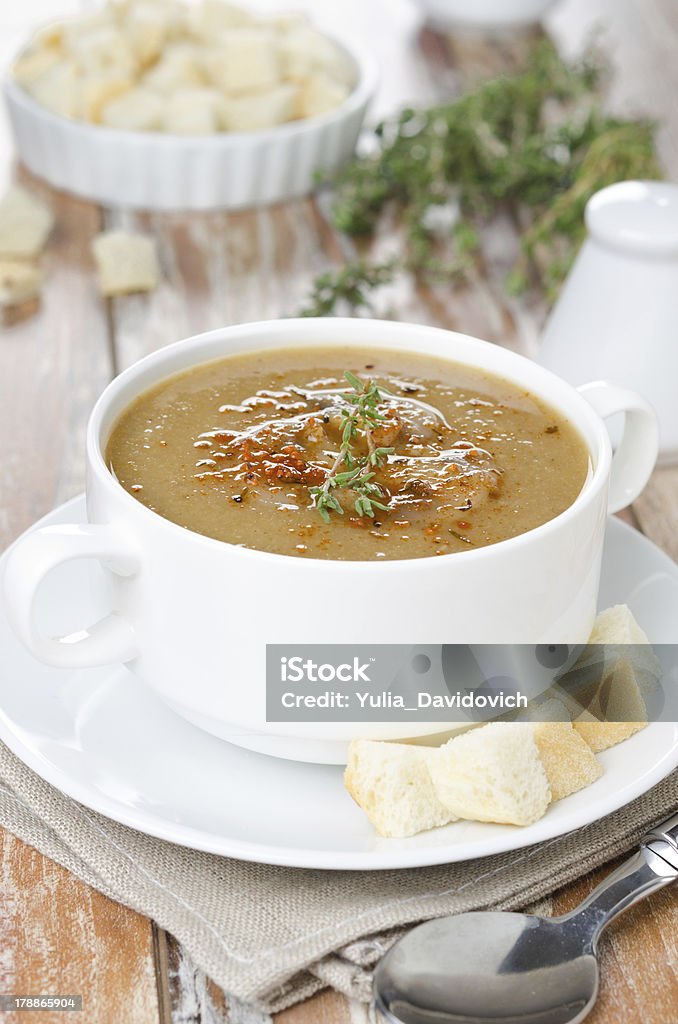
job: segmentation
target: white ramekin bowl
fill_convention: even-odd
[[[518,28],[539,22],[556,0],[472,0],[416,0],[417,5],[423,10],[432,24],[442,29],[469,28],[483,30]]]
[[[29,170],[55,187],[100,204],[150,210],[186,210],[239,209],[294,199],[310,193],[316,185],[317,172],[334,172],[346,164],[353,154],[365,114],[376,87],[377,73],[373,61],[336,43],[355,66],[357,85],[344,103],[326,114],[284,124],[270,130],[245,133],[226,132],[201,136],[181,136],[157,132],[123,131],[58,116],[39,104],[9,75],[3,87],[19,159]]]
[[[440,723],[268,722],[266,711],[266,644],[494,644],[584,643],[595,616],[606,514],[631,502],[646,483],[657,456],[657,425],[651,410],[637,395],[600,382],[578,391],[535,363],[495,345],[427,326],[366,320],[309,318],[240,325],[218,330],[158,350],[122,373],[108,386],[92,412],[87,438],[87,503],[89,524],[43,528],[21,538],[6,561],[5,598],[9,615],[25,644],[40,660],[66,669],[123,661],[176,712],[206,730],[247,748],[301,760],[341,762],[350,739],[363,735],[392,739],[440,731]],[[166,376],[230,353],[316,345],[342,347],[358,345],[424,353],[436,359],[451,359],[497,374],[544,399],[575,425],[590,450],[591,472],[579,496],[567,510],[536,529],[491,546],[439,557],[375,562],[308,560],[239,547],[191,532],[156,514],[127,493],[108,470],[103,452],[115,419],[132,400]],[[105,566],[112,613],[90,628],[60,639],[44,635],[33,611],[42,580],[55,566],[74,558],[95,558]],[[625,410],[625,435],[614,457],[603,419]]]

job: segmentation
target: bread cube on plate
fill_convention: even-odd
[[[70,60],[64,60],[54,65],[34,80],[28,89],[31,96],[41,105],[51,112],[63,117],[72,118],[77,116],[79,106],[81,78],[76,64]]]
[[[236,28],[223,33],[205,56],[204,65],[211,81],[226,93],[237,95],[268,90],[277,85],[281,78],[281,66],[275,35],[269,30],[258,28]]]
[[[626,606],[617,606],[601,613],[595,621],[590,642],[575,664],[553,689],[568,706],[574,720],[587,710],[595,719],[611,721],[633,721],[646,719],[645,698],[650,699],[660,683],[662,667],[647,638]]]
[[[642,672],[635,669],[629,657],[618,657],[601,665],[590,680],[584,679],[568,688],[571,697],[576,703],[576,712],[573,716],[574,721],[622,722],[647,722],[647,709],[639,681],[642,677]]]
[[[138,87],[126,92],[122,95],[105,105],[101,111],[101,123],[108,126],[119,130],[134,131],[153,131],[160,130],[164,124],[166,102],[155,91],[146,88]]]
[[[649,643],[648,638],[626,605],[617,605],[603,611],[596,618],[589,642],[591,646],[586,649],[574,668],[599,665],[599,677],[587,694],[584,709],[574,716],[574,728],[595,752],[601,752],[629,738],[647,725],[647,711],[644,696],[660,678],[661,666]]]
[[[661,665],[653,650],[646,633],[638,623],[627,605],[617,605],[604,610],[596,618],[587,648],[577,663],[586,664],[600,658],[604,653],[610,661],[616,657],[629,657],[637,674],[641,689],[652,686],[661,675]],[[604,645],[604,650],[598,645]]]
[[[635,670],[628,658],[620,658],[605,675],[594,695],[585,706],[585,710],[599,720],[611,722],[647,721],[647,708],[639,686]]]
[[[178,90],[167,99],[164,120],[164,129],[170,133],[188,135],[201,135],[214,133],[221,128],[224,97],[216,90],[204,87]]]
[[[639,731],[646,727],[647,721],[629,722],[604,722],[597,720],[592,716],[587,714],[573,723],[575,729],[596,754],[604,751],[626,740]]]
[[[68,52],[83,74],[94,76],[110,76],[133,77],[137,67],[137,62],[130,44],[120,29],[116,27],[103,27],[87,33],[79,34],[73,37],[68,46]]]
[[[265,130],[293,119],[296,115],[298,91],[296,86],[287,83],[262,93],[239,97],[226,97],[223,106],[223,126],[227,131],[242,132]]]
[[[346,788],[356,802],[365,812],[378,833],[385,837],[406,837],[453,821],[454,817],[442,804],[436,795],[427,766],[430,750],[405,744],[358,740],[350,744],[344,780]]]
[[[149,291],[156,287],[159,279],[159,268],[154,240],[146,236],[119,230],[102,233],[95,238],[92,244],[92,249],[96,264],[100,290],[105,297],[137,292]]]
[[[539,755],[547,777],[553,801],[559,800],[588,786],[602,776],[603,769],[589,746],[570,722],[556,721],[534,722],[532,728]]]
[[[604,610],[596,618],[589,640],[590,644],[635,644],[650,645],[647,635],[637,622],[630,609],[627,605],[617,605]]]
[[[524,826],[531,824],[543,816],[551,800],[551,793],[546,773],[539,754],[532,727],[526,723],[491,723],[454,738],[429,754],[428,766],[437,797],[449,813],[459,818]]]
[[[298,115],[304,118],[322,115],[340,106],[347,98],[349,94],[349,88],[324,72],[319,72],[310,75],[300,86],[300,93],[298,107]]]
[[[0,309],[20,304],[35,298],[39,295],[42,282],[42,275],[39,269],[35,264],[24,261],[0,259]]]
[[[639,687],[637,674],[629,659],[621,657],[607,659],[599,664],[593,664],[573,670],[558,688],[562,701],[567,704],[573,721],[587,716],[600,721],[647,721],[646,703]]]
[[[16,185],[10,187],[0,201],[0,258],[31,258],[37,256],[43,249],[54,224],[52,213],[46,205],[25,188]]]
[[[178,89],[206,85],[206,78],[202,70],[202,55],[195,45],[188,43],[181,43],[177,42],[166,47],[161,57],[142,77],[142,84],[161,93],[166,94]]]

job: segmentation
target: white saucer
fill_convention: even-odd
[[[4,607],[0,607],[0,738],[39,775],[86,806],[138,830],[186,846],[251,861],[312,868],[369,870],[429,865],[491,855],[555,837],[600,818],[648,790],[678,765],[678,724],[654,724],[602,757],[606,773],[595,785],[552,806],[542,820],[528,828],[462,822],[405,840],[380,839],[343,788],[340,768],[283,761],[247,751],[210,736],[178,718],[124,668],[71,671],[51,669],[35,661],[22,647],[7,623]],[[653,642],[675,642],[678,617],[678,566],[636,531],[613,519],[607,534],[600,605],[628,602]],[[40,615],[53,631],[67,632],[105,612],[91,567],[73,562],[54,573],[43,589]],[[81,496],[48,515],[39,525],[85,521],[85,501]]]

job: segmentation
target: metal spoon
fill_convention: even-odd
[[[579,907],[568,914],[552,919],[506,912],[476,912],[430,921],[412,930],[383,957],[374,974],[375,1005],[390,1024],[574,1024],[584,1019],[592,1008],[597,995],[599,979],[597,945],[601,932],[616,916],[650,894],[678,878],[678,814],[650,831],[642,840],[639,851],[604,880]]]

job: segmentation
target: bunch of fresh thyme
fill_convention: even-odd
[[[315,278],[312,304],[301,312],[302,316],[324,316],[336,313],[338,303],[342,302],[352,311],[370,307],[370,295],[377,288],[392,281],[395,273],[395,262],[373,263],[366,260],[360,260],[347,264],[336,272],[329,271]]]
[[[387,512],[389,506],[383,502],[384,492],[374,479],[376,469],[383,465],[394,448],[376,446],[373,432],[385,418],[378,408],[382,400],[382,393],[374,380],[362,381],[348,370],[344,375],[353,390],[342,395],[349,407],[342,409],[342,429],[340,449],[322,485],[309,488],[315,507],[325,522],[330,522],[330,512],[345,514],[336,494],[336,490],[350,490],[355,494],[354,507],[357,515],[374,518],[376,508]],[[360,431],[363,433],[367,447],[367,455],[357,455],[354,447]]]
[[[603,112],[601,95],[602,65],[590,54],[574,65],[564,62],[550,43],[543,40],[532,49],[525,70],[486,81],[458,99],[428,108],[407,110],[375,127],[368,155],[356,157],[336,179],[332,221],[339,230],[353,237],[373,237],[383,216],[396,210],[404,227],[404,245],[399,267],[429,282],[464,275],[472,266],[479,247],[479,230],[502,208],[513,214],[523,230],[522,251],[507,286],[517,292],[533,279],[553,298],[569,268],[584,235],[583,208],[593,192],[620,179],[662,177],[654,149],[654,124],[642,119],[618,119]],[[304,315],[327,315],[341,308],[365,306],[374,290],[395,271],[363,259],[317,279]]]

